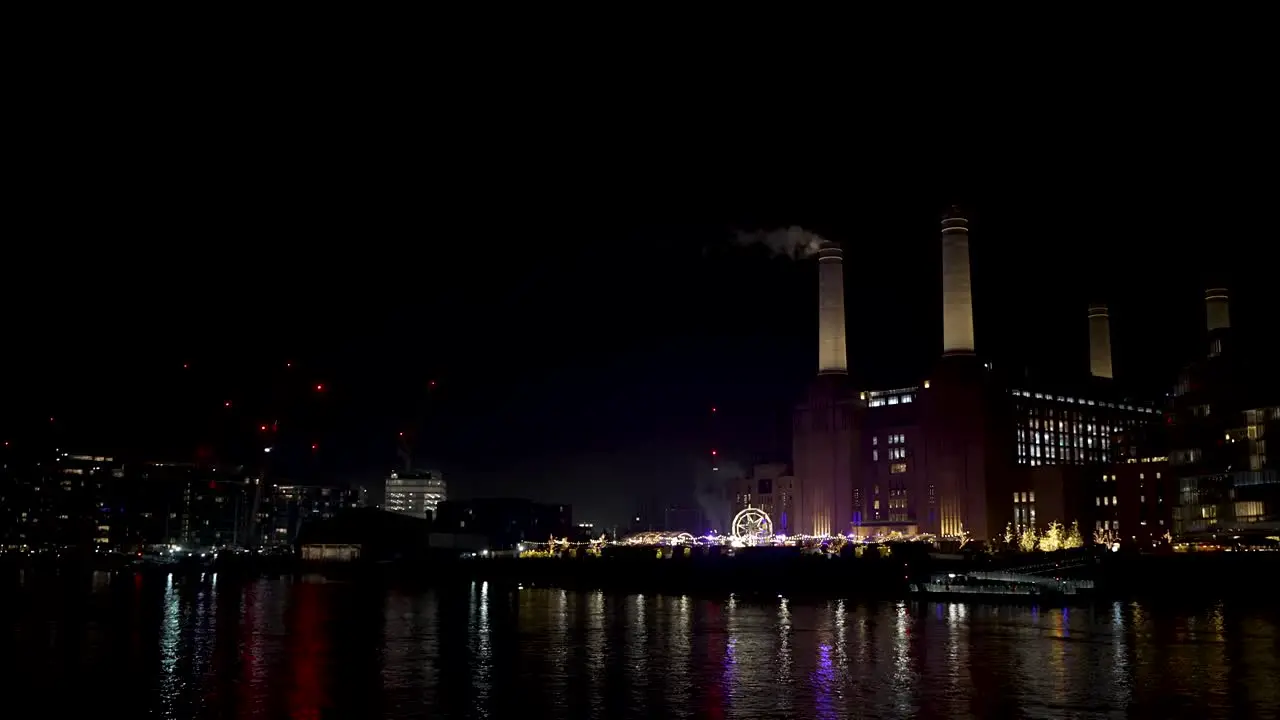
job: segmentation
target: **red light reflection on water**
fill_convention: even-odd
[[[290,703],[290,716],[296,720],[320,720],[322,709],[328,705],[327,684],[323,676],[329,652],[329,637],[322,626],[325,601],[321,584],[301,583],[294,588],[295,598],[294,613],[289,633],[290,645],[289,653],[294,673],[289,693]]]

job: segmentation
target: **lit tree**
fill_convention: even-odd
[[[1024,552],[1033,552],[1036,548],[1038,544],[1038,537],[1036,531],[1031,527],[1027,527],[1020,536],[1019,541],[1019,548]]]
[[[1003,541],[1006,548],[1011,550],[1015,548],[1017,540],[1017,536],[1016,536],[1011,523],[1006,525],[1006,529],[1003,535]]]
[[[971,539],[971,535],[964,527],[962,523],[959,526],[959,531],[957,535],[960,541],[959,548],[957,549],[963,549],[964,546],[969,543]]]
[[[1053,521],[1048,526],[1045,533],[1039,538],[1038,545],[1039,550],[1046,552],[1053,552],[1063,548],[1064,532],[1062,525],[1058,521]]]
[[[1078,522],[1074,520],[1063,542],[1062,548],[1067,549],[1071,549],[1083,547],[1084,542],[1078,526]]]

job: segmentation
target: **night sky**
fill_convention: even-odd
[[[801,396],[816,363],[816,272],[813,264],[734,244],[735,231],[799,225],[844,244],[851,366],[860,385],[891,387],[918,381],[941,351],[938,221],[949,203],[962,202],[970,213],[978,352],[996,362],[1065,376],[1087,373],[1086,303],[1097,297],[1111,305],[1116,376],[1149,394],[1163,394],[1179,365],[1199,350],[1205,282],[1229,284],[1233,325],[1260,332],[1277,308],[1265,267],[1250,251],[1268,228],[1270,207],[1206,181],[1183,182],[1166,167],[1136,164],[1104,173],[1080,164],[1078,186],[1005,175],[1002,183],[912,183],[917,168],[810,166],[739,172],[736,167],[602,156],[570,164],[545,147],[532,153],[487,149],[470,161],[423,152],[392,156],[383,142],[321,150],[244,153],[214,142],[195,155],[154,155],[121,178],[92,156],[81,174],[42,169],[24,192],[35,251],[5,262],[3,296],[11,329],[5,345],[4,432],[15,442],[36,442],[53,428],[58,444],[146,459],[258,462],[261,424],[280,421],[278,476],[305,481],[368,482],[395,466],[399,432],[405,432],[418,466],[444,470],[454,497],[513,495],[574,503],[576,519],[618,523],[644,502],[684,502],[715,447],[726,464],[789,458],[789,407]]]

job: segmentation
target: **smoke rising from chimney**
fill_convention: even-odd
[[[798,226],[792,226],[765,231],[739,232],[736,237],[736,242],[741,245],[763,245],[776,255],[783,255],[796,259],[809,257],[817,253],[827,241],[819,235]]]

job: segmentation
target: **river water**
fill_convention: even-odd
[[[936,603],[862,603],[843,599],[727,598],[578,592],[472,583],[408,591],[303,578],[241,581],[99,573],[82,581],[22,579],[0,586],[0,653],[9,700],[2,717],[339,718],[717,718],[1179,718],[1276,717],[1280,696],[1280,610],[1225,606],[1189,607],[1119,603],[1072,609]]]

